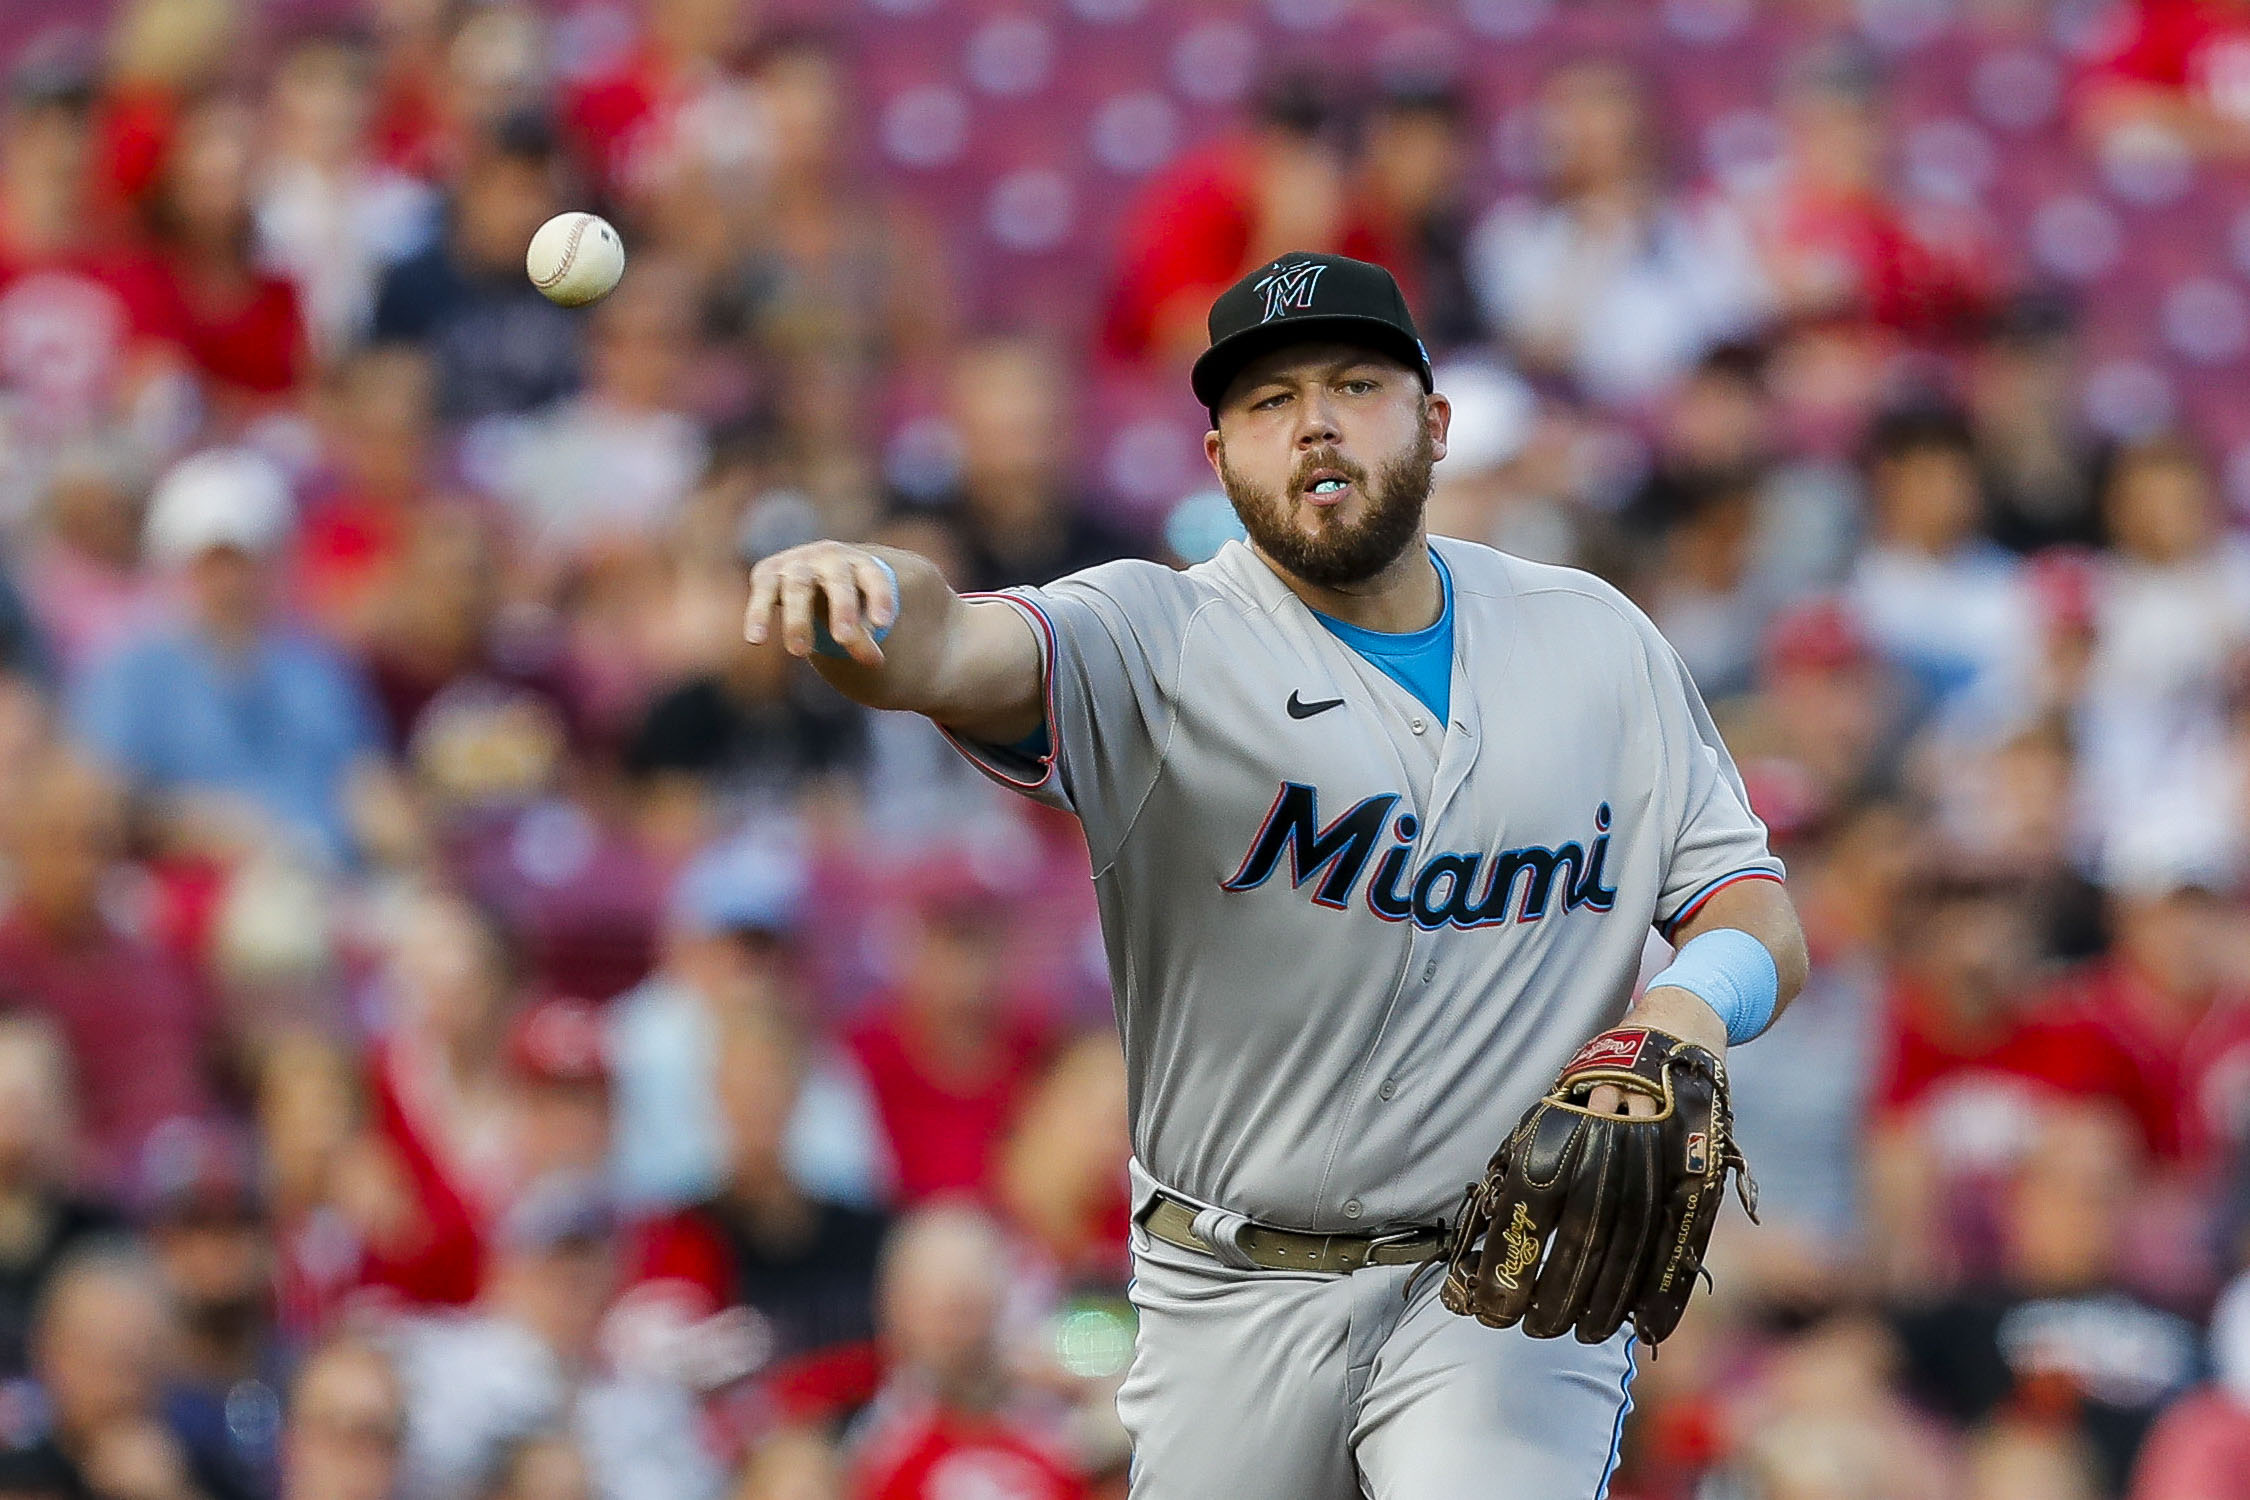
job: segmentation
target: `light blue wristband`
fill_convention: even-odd
[[[824,620],[815,619],[813,649],[818,654],[835,659],[848,659],[849,653],[831,635]],[[873,561],[882,571],[889,583],[894,607],[900,603],[900,588],[895,569],[884,559],[876,556]],[[863,613],[862,623],[875,644],[880,645],[887,637],[891,629],[889,625],[876,626],[868,623]]]
[[[1647,988],[1676,987],[1692,992],[1712,1007],[1725,1024],[1730,1045],[1740,1045],[1757,1037],[1772,1023],[1778,1004],[1778,969],[1772,954],[1761,941],[1741,929],[1721,928],[1699,935],[1679,949],[1670,965],[1650,981]]]

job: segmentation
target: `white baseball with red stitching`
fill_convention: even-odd
[[[581,306],[598,300],[616,287],[625,266],[624,246],[615,228],[599,216],[583,212],[566,212],[550,219],[533,234],[526,256],[526,271],[535,286],[552,301],[565,306]]]

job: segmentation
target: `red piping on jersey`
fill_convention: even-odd
[[[1766,880],[1781,884],[1784,877],[1772,871],[1761,869],[1746,869],[1722,875],[1702,888],[1691,897],[1688,903],[1669,920],[1658,926],[1659,935],[1669,942],[1677,930],[1688,922],[1722,890],[1736,883],[1747,880]]]
[[[1048,737],[1048,751],[1038,759],[1043,773],[1035,780],[1027,781],[1014,776],[975,752],[980,748],[1003,749],[1007,747],[978,747],[941,723],[939,730],[976,768],[995,779],[1024,792],[1042,789],[1054,777],[1060,740],[1056,731],[1054,674],[1057,656],[1056,635],[1051,621],[1039,604],[1023,595],[990,591],[962,594],[964,601],[997,600],[1029,611],[1043,638],[1043,688],[1044,724]]]

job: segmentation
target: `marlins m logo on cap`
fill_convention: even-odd
[[[1327,268],[1322,262],[1302,262],[1279,268],[1254,283],[1255,289],[1263,293],[1265,298],[1262,322],[1270,322],[1291,308],[1310,310],[1317,281]]]

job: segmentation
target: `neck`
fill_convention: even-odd
[[[1379,632],[1404,633],[1427,628],[1437,621],[1443,611],[1443,588],[1423,530],[1419,528],[1399,557],[1375,575],[1359,582],[1339,586],[1321,585],[1298,577],[1253,543],[1253,550],[1308,607],[1348,624]]]
[[[259,642],[257,621],[228,614],[206,613],[200,622],[206,639],[224,654],[231,656],[247,656]]]

